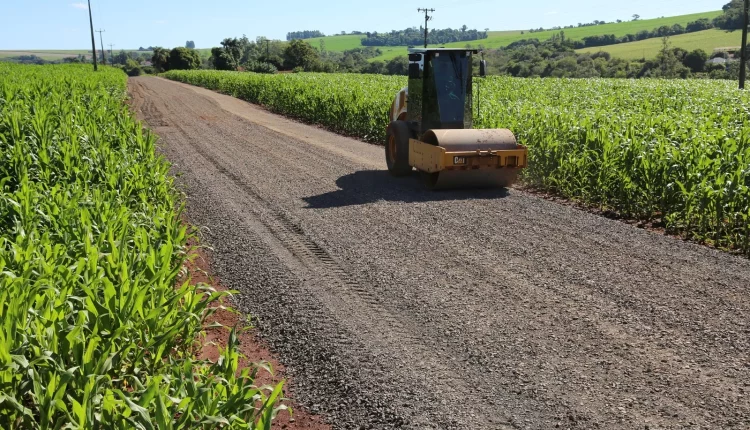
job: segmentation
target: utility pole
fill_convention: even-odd
[[[427,48],[428,34],[427,22],[432,19],[432,17],[427,14],[436,10],[433,8],[428,9],[426,8],[418,8],[418,12],[423,12],[425,13],[425,17],[424,38],[424,47]]]
[[[92,46],[93,61],[94,67],[94,71],[98,71],[95,43],[93,24],[92,12],[91,9],[90,0],[88,0],[88,9],[90,21],[91,38]]]
[[[102,51],[102,64],[105,65],[106,65],[106,55],[104,49],[102,34],[102,33],[106,31],[103,29],[99,29],[101,30],[96,30],[96,32],[100,33],[100,44]]]
[[[113,44],[108,44],[108,45],[110,48],[110,56],[111,60],[110,60],[112,65],[114,65],[114,59],[113,54],[112,47],[116,45]]]
[[[745,84],[745,80],[747,57],[747,51],[746,44],[747,46],[748,20],[748,11],[750,0],[744,0],[743,17],[742,39],[741,54],[740,74],[739,81],[739,88],[744,89]]]

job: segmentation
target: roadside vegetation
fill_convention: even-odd
[[[525,183],[626,217],[647,221],[693,240],[750,253],[750,127],[745,110],[750,98],[728,81],[686,80],[526,79],[503,77],[490,77],[480,80],[481,97],[474,97],[480,108],[475,124],[479,128],[510,128],[530,152],[529,168],[525,172]],[[382,144],[388,119],[387,112],[393,97],[406,83],[406,78],[347,74],[301,74],[267,75],[213,71],[175,71],[165,74],[167,78],[201,86],[263,105],[276,112],[326,126],[331,130]]]
[[[187,242],[190,235],[181,220],[182,202],[173,185],[166,162],[155,153],[155,138],[132,117],[125,104],[126,75],[120,70],[104,66],[97,74],[85,65],[27,66],[0,63],[0,335],[0,428],[47,429],[72,428],[105,429],[236,428],[268,429],[279,407],[280,387],[255,387],[255,368],[239,370],[235,331],[217,363],[195,359],[195,348],[205,320],[223,294],[183,279],[184,264],[192,251]]]
[[[634,34],[585,36],[582,40],[571,38],[564,28],[540,40],[534,35],[550,31],[542,29],[531,31],[527,38],[517,40],[504,47],[484,50],[491,74],[519,77],[612,78],[682,78],[739,79],[739,63],[722,51],[722,62],[710,62],[714,55],[702,49],[687,50],[673,45],[671,39],[687,32],[693,34],[703,33],[716,26],[727,27],[727,17],[736,13],[735,2],[727,5],[722,14],[695,14],[696,19],[685,24],[664,25],[648,30],[640,30]],[[261,38],[253,41],[243,38],[225,38],[219,47],[213,48],[206,67],[218,70],[247,71],[262,73],[274,73],[279,71],[405,75],[408,68],[406,57],[401,55],[386,62],[378,60],[386,46],[361,46],[340,52],[328,50],[325,41],[331,38],[319,38],[317,48],[304,40],[294,39],[287,43],[267,41]],[[627,59],[611,56],[604,48],[628,45],[628,40],[659,41],[659,50],[654,58]],[[390,38],[394,41],[407,39],[417,34],[411,31],[395,31],[387,34],[367,33],[360,35],[362,44],[389,45],[391,39],[374,42],[382,38]],[[446,37],[479,37],[464,27],[451,33],[436,29],[434,34]],[[153,62],[157,70],[182,69],[187,67],[165,67],[166,60],[160,61],[155,54]],[[581,24],[575,29],[610,25],[598,21],[591,24]],[[315,30],[298,33],[290,33],[287,37],[318,34]],[[584,46],[594,46],[598,51],[580,52]],[[644,28],[640,25],[627,27],[633,29]]]

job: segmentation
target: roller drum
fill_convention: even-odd
[[[518,148],[517,142],[512,132],[507,129],[447,129],[443,130],[428,130],[423,137],[423,142],[444,148],[447,152],[464,152],[506,150]],[[459,170],[444,170],[434,173],[423,173],[427,186],[433,190],[463,188],[484,188],[507,187],[511,185],[517,180],[519,169],[513,168],[497,168],[493,169]]]
[[[517,149],[517,142],[512,132],[507,129],[438,129],[436,130],[428,130],[424,135],[422,140],[426,143],[442,147],[449,152],[474,151],[479,150],[483,151],[492,150]]]

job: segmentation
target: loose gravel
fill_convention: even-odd
[[[323,414],[336,428],[420,428],[493,429],[600,428],[609,429],[748,428],[750,421],[750,261],[630,226],[515,190],[425,191],[418,177],[392,178],[386,172],[382,149],[286,119],[231,97],[153,77],[132,78],[130,86],[137,112],[161,138],[161,145],[187,195],[189,219],[203,228],[204,239],[213,247],[214,268],[226,286],[240,291],[237,305],[252,316],[293,377],[296,399],[315,413]]]

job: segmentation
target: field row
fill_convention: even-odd
[[[650,221],[693,239],[750,253],[750,96],[735,89],[731,82],[720,81],[604,80],[521,79],[502,77],[481,79],[480,111],[475,126],[479,128],[510,128],[530,152],[530,165],[523,175],[526,183],[627,217]],[[407,83],[403,77],[363,75],[304,74],[260,75],[235,72],[199,71],[171,71],[165,77],[215,90],[266,106],[279,113],[323,125],[334,131],[373,142],[383,142],[388,117],[387,112],[393,96]]]
[[[155,137],[142,129],[124,105],[126,76],[117,69],[102,67],[98,73],[83,65],[49,66],[0,65],[0,327],[0,428],[46,429],[51,428],[111,428],[124,429],[215,428],[223,422],[227,428],[267,428],[281,387],[262,389],[254,386],[250,368],[237,375],[237,347],[234,336],[217,364],[194,359],[194,343],[213,304],[221,294],[179,279],[191,249],[186,245],[189,234],[179,217],[183,203],[173,186],[167,163],[155,154]]]

